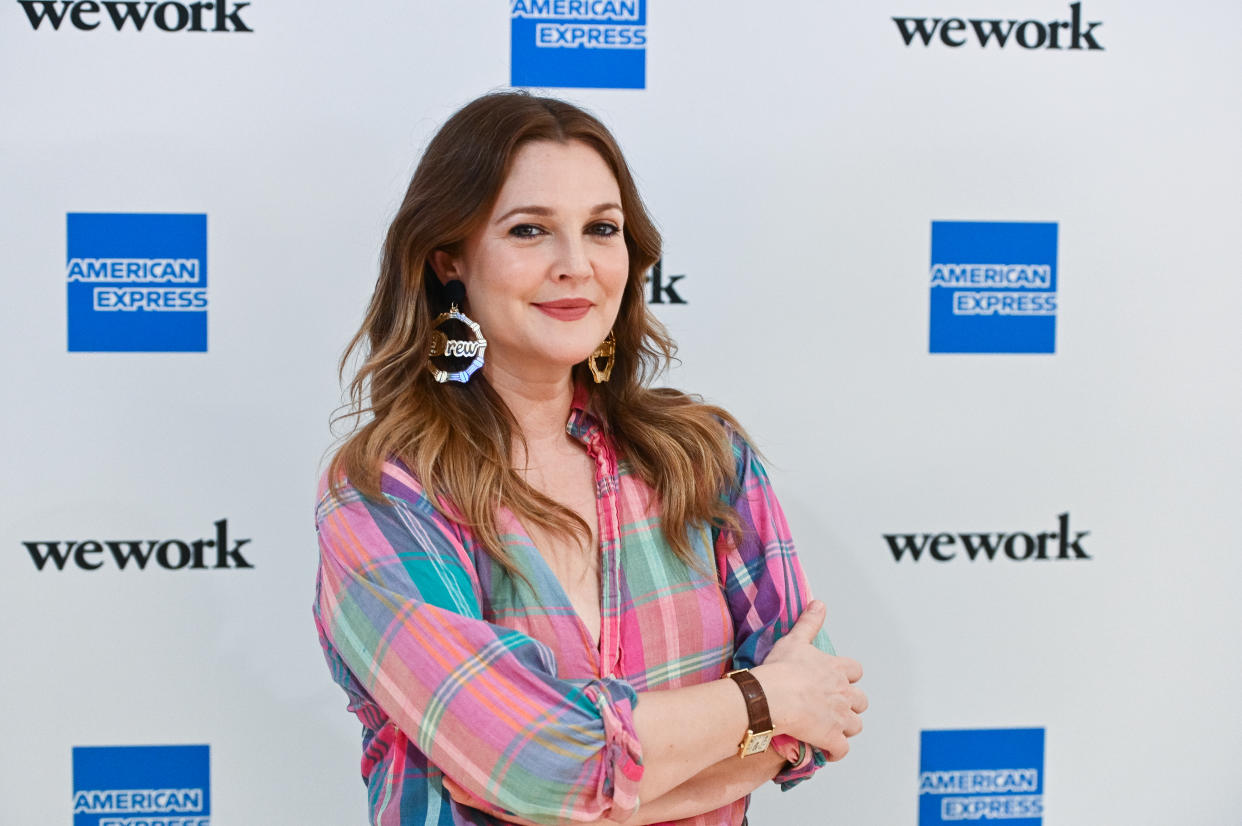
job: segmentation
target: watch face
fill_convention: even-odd
[[[769,747],[772,736],[772,731],[750,735],[745,744],[743,754],[747,756],[762,753]]]

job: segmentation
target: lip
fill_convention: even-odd
[[[585,316],[594,305],[590,300],[579,298],[567,298],[550,301],[533,303],[534,306],[547,315],[558,320],[569,321],[578,320]]]

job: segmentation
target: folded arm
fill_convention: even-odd
[[[786,757],[773,749],[761,754],[742,759],[734,755],[709,767],[657,799],[644,803],[632,817],[624,822],[624,826],[641,826],[692,817],[719,809],[743,798],[777,776],[787,761]],[[615,821],[604,821],[606,825]]]
[[[737,434],[730,434],[735,457],[736,483],[727,500],[741,523],[738,531],[716,531],[717,568],[735,629],[733,668],[753,668],[765,662],[778,641],[790,632],[812,600],[784,513],[761,462],[750,445]],[[811,776],[829,757],[821,748],[808,748],[788,734],[780,734],[772,740],[774,748],[801,753],[804,759],[790,761],[775,779],[786,789]],[[834,656],[835,650],[825,631],[819,627],[811,643],[821,651]]]
[[[642,799],[650,806],[643,819],[701,804],[707,812],[751,791],[776,757],[738,761],[734,755],[748,718],[738,686],[726,678],[697,686],[636,694],[629,684],[616,679],[560,680],[551,650],[529,636],[483,621],[478,572],[455,527],[413,488],[418,484],[407,475],[395,481],[385,503],[370,502],[348,487],[322,498],[318,518],[321,555],[316,617],[332,669],[370,729],[394,723],[442,773],[445,787],[457,801],[515,822],[555,823],[629,819]],[[768,693],[776,730],[825,747],[827,730],[815,720],[816,685],[841,668],[810,645],[823,615],[812,630],[796,636],[801,647],[825,660],[797,664],[765,662],[753,670]],[[760,598],[751,612],[762,627],[766,602]],[[778,606],[777,619],[789,615],[790,606]],[[794,651],[792,638],[776,643]]]

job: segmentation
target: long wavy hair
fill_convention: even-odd
[[[434,318],[446,308],[443,289],[429,261],[434,250],[459,253],[466,238],[486,221],[518,150],[531,141],[583,142],[596,150],[614,174],[620,190],[630,270],[615,326],[615,365],[608,383],[595,384],[584,362],[573,367],[573,380],[589,392],[589,407],[632,470],[654,490],[660,504],[663,532],[671,549],[687,563],[696,564],[689,537],[692,530],[739,527],[727,499],[737,482],[734,456],[727,428],[743,432],[728,412],[675,390],[647,386],[670,365],[676,347],[662,324],[648,311],[644,298],[645,274],[661,255],[661,238],[642,202],[618,144],[599,120],[569,103],[519,92],[486,94],[455,113],[429,143],[388,232],[378,280],[361,328],[349,343],[340,365],[341,378],[357,355],[362,363],[348,386],[349,404],[340,418],[351,419],[354,426],[329,463],[329,478],[335,488],[345,479],[366,496],[381,501],[381,466],[386,459],[399,458],[416,474],[431,502],[447,517],[470,528],[492,558],[513,573],[515,569],[498,536],[498,507],[507,507],[527,526],[590,542],[590,528],[577,514],[528,485],[512,466],[514,440],[523,439],[514,416],[480,371],[465,384],[437,383],[426,368]]]

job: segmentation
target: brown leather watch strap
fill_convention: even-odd
[[[773,730],[769,708],[761,685],[755,676],[745,669],[728,672],[727,676],[733,679],[740,688],[746,703],[750,731],[756,733],[769,732]]]

